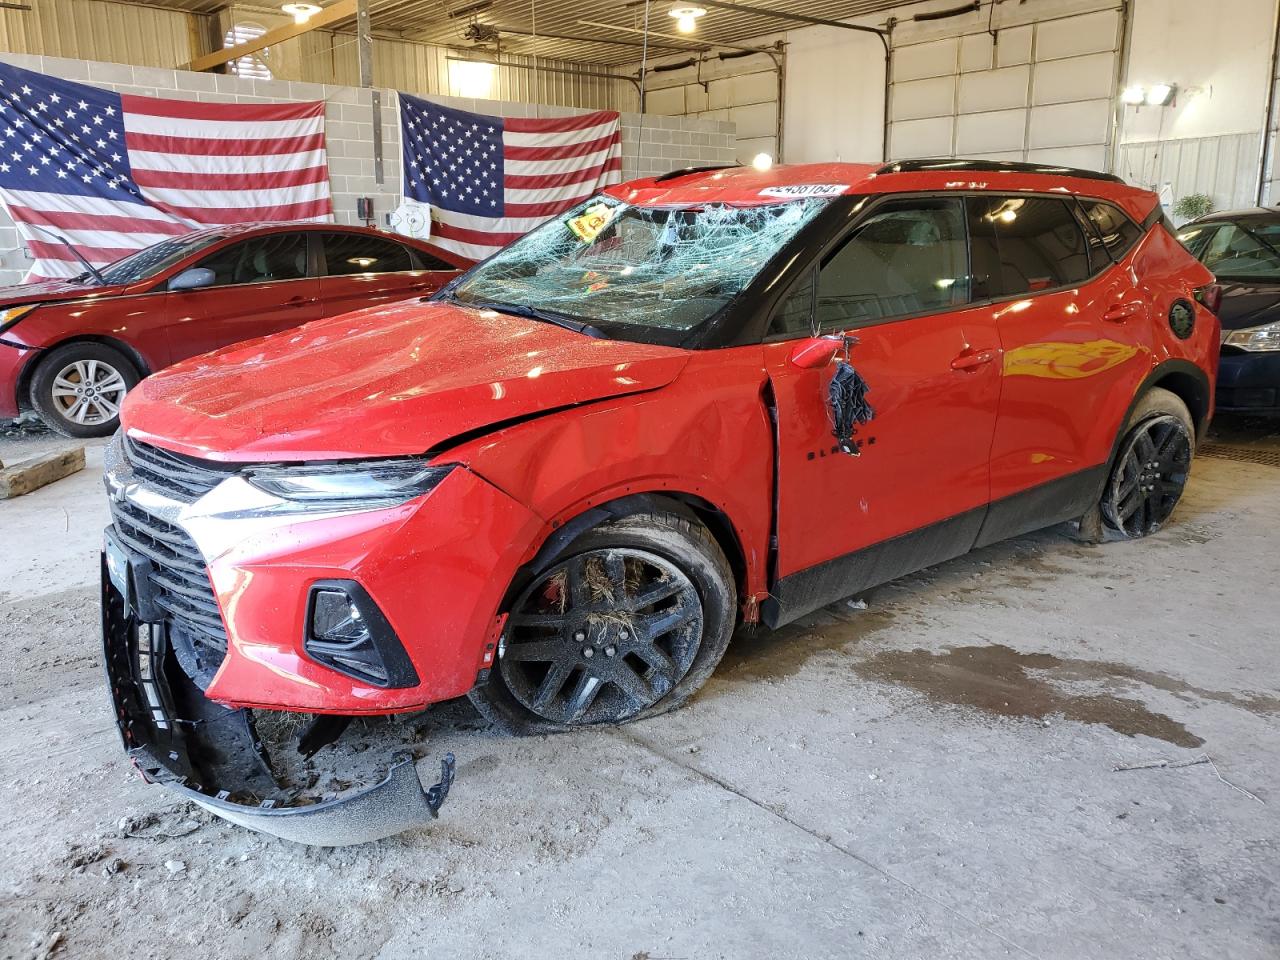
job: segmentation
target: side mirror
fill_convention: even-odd
[[[829,363],[841,347],[841,338],[815,337],[798,341],[792,351],[789,358],[791,363],[800,368],[807,369],[822,367]]]
[[[216,275],[212,269],[201,267],[194,267],[186,269],[169,280],[167,289],[171,291],[190,290],[213,285],[216,279]]]

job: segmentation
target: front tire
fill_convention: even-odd
[[[50,428],[65,436],[77,438],[108,436],[119,427],[119,409],[127,392],[139,382],[139,370],[126,356],[116,349],[95,342],[75,342],[53,349],[41,358],[31,380],[30,395],[32,406]]]
[[[1102,520],[1108,529],[1125,538],[1145,537],[1158,531],[1168,519],[1184,491],[1194,453],[1195,429],[1191,415],[1183,401],[1170,391],[1156,387],[1145,393],[1130,415],[1099,506]]]
[[[726,650],[736,620],[736,592],[731,567],[709,531],[696,521],[672,513],[637,513],[602,523],[582,534],[515,586],[507,624],[488,682],[472,691],[469,698],[486,718],[506,732],[519,735],[562,731],[584,726],[617,724],[666,712],[684,704],[706,682]]]

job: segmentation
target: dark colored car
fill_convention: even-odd
[[[418,241],[365,228],[322,224],[258,224],[213,227],[175,237],[76,278],[0,288],[0,418],[13,417],[32,407],[51,428],[71,437],[105,436],[117,429],[119,408],[127,391],[146,375],[178,361],[228,345],[359,308],[434,292],[471,263]]]
[[[1256,208],[1208,215],[1181,228],[1177,236],[1200,261],[1214,273],[1222,290],[1218,313],[1223,331],[1216,401],[1218,412],[1280,415],[1280,208]]]
[[[1093,535],[1144,536],[1160,528],[1177,502],[1210,407],[1219,334],[1216,318],[1196,297],[1214,279],[1166,229],[1155,194],[1085,171],[947,160],[889,165],[831,164],[690,171],[615,186],[526,235],[428,300],[384,305],[188,361],[145,381],[126,401],[122,430],[104,455],[112,518],[104,559],[104,646],[121,735],[144,774],[233,819],[282,835],[333,843],[388,834],[435,810],[450,778],[425,800],[411,765],[396,765],[383,785],[339,802],[301,805],[258,762],[252,726],[282,712],[308,714],[297,748],[309,754],[340,737],[349,718],[400,713],[466,694],[501,728],[536,733],[650,717],[684,704],[712,674],[738,622],[778,627],[839,598],[1005,538],[1082,516]]]

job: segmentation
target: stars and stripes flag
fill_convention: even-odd
[[[94,266],[105,264],[164,239],[203,226],[256,221],[309,221],[333,219],[323,127],[324,102],[273,104],[210,103],[125,95],[0,63],[0,198],[35,259],[27,280],[73,276],[84,271],[72,252],[36,227],[65,238]]]
[[[414,96],[399,93],[403,155],[403,193],[407,201],[431,205],[431,242],[465,257],[480,261],[552,216],[564,212],[603,187],[621,181],[621,141],[618,112],[597,112],[558,118],[502,118],[445,107]]]

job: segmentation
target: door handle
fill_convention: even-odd
[[[307,305],[313,302],[311,299],[303,296],[295,296],[285,301],[284,305],[288,307],[299,307]]]
[[[1113,305],[1104,312],[1103,319],[1110,322],[1122,323],[1139,314],[1144,306],[1140,301],[1130,301]]]
[[[973,370],[994,361],[998,355],[998,351],[993,349],[975,351],[971,349],[967,349],[951,361],[952,369],[962,371]]]

